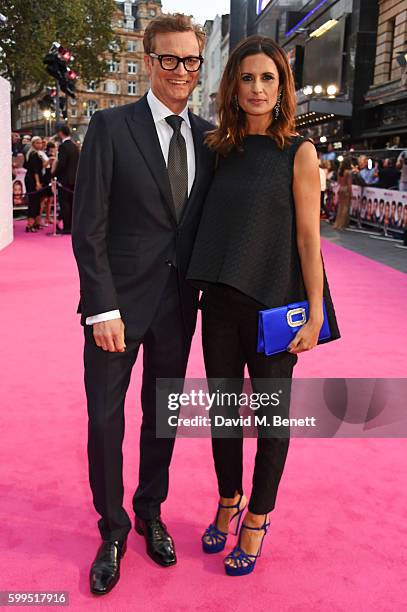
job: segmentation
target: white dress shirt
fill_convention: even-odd
[[[150,108],[153,118],[161,148],[166,165],[168,166],[168,160],[170,141],[173,134],[173,130],[169,124],[165,121],[166,116],[175,114],[161,102],[150,89],[147,94],[147,102]],[[186,141],[188,173],[188,195],[189,197],[195,177],[195,153],[194,144],[188,110],[186,105],[182,112],[179,114],[184,120],[181,126],[181,133]],[[121,318],[120,310],[114,310],[91,316],[86,318],[86,324],[89,325],[104,321]]]

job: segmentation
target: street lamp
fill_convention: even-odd
[[[49,125],[49,122],[51,118],[51,110],[49,109],[45,109],[43,112],[43,116],[45,120],[45,136],[49,136],[49,131],[47,126]]]

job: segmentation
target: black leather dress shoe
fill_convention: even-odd
[[[165,525],[159,517],[153,519],[145,520],[136,517],[135,522],[135,529],[138,534],[143,535],[146,541],[146,547],[148,555],[158,564],[162,566],[167,567],[175,564],[177,560],[175,550],[173,539],[169,534]]]
[[[121,541],[107,541],[102,542],[99,548],[94,561],[92,564],[90,572],[90,589],[93,594],[100,595],[108,593],[116,584],[120,577],[120,561],[126,552],[127,540]]]

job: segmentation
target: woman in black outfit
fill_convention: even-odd
[[[44,163],[38,152],[42,150],[42,139],[36,135],[31,141],[31,146],[27,153],[24,166],[27,170],[25,177],[25,184],[28,195],[28,208],[26,232],[36,232],[40,227],[40,209],[42,193],[42,171]]]
[[[240,392],[246,364],[254,392],[276,392],[275,378],[285,379],[285,401],[280,409],[288,416],[291,376],[299,354],[316,346],[323,320],[322,301],[324,297],[333,340],[340,337],[321,255],[319,230],[320,186],[318,160],[314,144],[295,133],[295,88],[285,52],[271,39],[253,36],[240,43],[231,54],[224,72],[219,92],[220,126],[207,135],[206,143],[218,153],[218,165],[205,205],[187,277],[204,291],[202,306],[202,328],[204,359],[210,390]],[[268,515],[273,509],[289,446],[288,434],[279,438],[266,427],[259,429],[252,491],[237,545],[224,561],[227,574],[240,575],[253,571],[268,524]],[[235,428],[233,438],[215,430],[212,419],[212,447],[220,497],[216,518],[202,536],[204,552],[218,552],[224,548],[231,519],[241,519],[246,502],[242,487],[243,443],[241,428]],[[258,311],[306,299],[309,303],[309,319],[296,334],[286,351],[268,357],[257,352]],[[239,406],[222,409],[229,416],[238,414]]]

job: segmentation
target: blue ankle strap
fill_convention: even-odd
[[[218,506],[220,508],[227,508],[231,509],[232,508],[236,508],[238,509],[240,505],[243,496],[244,495],[240,494],[240,497],[237,503],[232,505],[227,505],[221,504],[219,501]]]
[[[270,522],[266,523],[265,522],[262,526],[258,527],[254,527],[248,526],[243,523],[242,526],[242,528],[244,528],[252,530],[259,530],[257,531],[264,530],[268,530],[266,529],[270,526]]]
[[[265,520],[262,526],[260,527],[254,527],[248,526],[243,523],[242,522],[241,529],[245,528],[249,530],[264,531],[263,536],[261,540],[259,550],[257,554],[258,555],[249,555],[258,558],[261,554],[264,538],[267,533],[268,527],[270,526],[270,522],[267,522],[267,515],[265,515]],[[240,544],[242,531],[240,531],[237,547],[238,548],[240,549]]]

